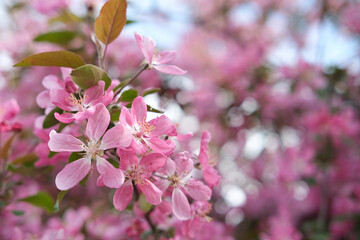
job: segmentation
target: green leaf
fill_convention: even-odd
[[[95,32],[96,36],[100,41],[106,45],[110,44],[113,41],[117,38],[122,30],[126,23],[126,12],[127,4],[126,0],[110,0],[105,3],[101,10],[99,15],[96,19],[95,24]]]
[[[141,210],[145,212],[147,212],[151,210],[152,206],[151,204],[146,201],[145,196],[143,193],[139,196],[138,203],[138,205]]]
[[[58,107],[57,107],[51,111],[45,118],[43,124],[43,128],[46,129],[51,127],[59,123],[59,121],[55,118],[54,114],[56,113],[54,112],[61,113],[64,111]]]
[[[154,108],[148,105],[147,106],[147,111],[157,113],[164,113],[164,111]]]
[[[11,162],[13,163],[11,164],[16,164],[14,165],[20,164],[34,162],[37,160],[38,160],[38,156],[34,153],[30,153],[32,154],[27,154],[17,158]]]
[[[147,90],[143,93],[143,97],[147,95],[149,95],[160,91],[162,89],[158,88],[154,88],[152,89]]]
[[[111,122],[118,122],[119,120],[120,115],[121,111],[120,109],[115,109],[117,110],[111,110],[110,115],[111,113]]]
[[[69,161],[68,162],[70,163],[75,161],[83,157],[79,154],[81,153],[75,152],[73,152],[69,157]]]
[[[126,25],[134,23],[136,23],[136,21],[132,20],[127,20],[126,23]]]
[[[10,155],[11,151],[11,146],[13,141],[15,137],[15,134],[13,134],[5,143],[1,149],[0,153],[1,159],[8,159]]]
[[[66,194],[67,194],[68,190],[64,191],[60,191],[58,194],[56,202],[53,208],[53,212],[58,212],[59,210],[59,206],[62,200]]]
[[[119,100],[123,102],[132,102],[138,95],[138,91],[134,89],[130,89],[125,91],[121,94],[121,95]]]
[[[82,19],[76,16],[76,15],[69,11],[64,11],[59,15],[57,16],[50,19],[49,18],[49,23],[52,24],[57,22],[61,22],[66,24],[69,23],[76,23],[82,21]]]
[[[38,35],[34,40],[36,42],[48,42],[61,45],[65,45],[72,41],[77,35],[77,33],[76,32],[68,31],[53,31],[55,32],[50,32]]]
[[[31,66],[51,66],[62,67],[77,68],[85,64],[84,60],[78,55],[75,53],[68,51],[53,51],[49,52],[46,52],[35,54],[28,56],[23,59],[18,63],[13,66],[16,67],[22,66],[24,67]]]
[[[54,200],[52,198],[48,193],[40,191],[36,194],[25,198],[19,199],[18,201],[26,202],[35,206],[40,207],[44,209],[48,212],[52,212],[54,204]]]
[[[68,124],[60,122],[57,132],[60,133]]]
[[[73,70],[70,75],[72,79],[77,85],[83,89],[87,89],[93,86],[97,85],[97,83],[101,80],[105,82],[105,90],[109,87],[111,83],[111,79],[109,77],[103,69],[91,64],[87,64],[85,65]]]
[[[57,152],[50,151],[48,155],[48,158],[51,158],[57,154],[59,153]]]
[[[26,213],[23,211],[17,210],[13,210],[12,213],[17,216],[22,216]]]

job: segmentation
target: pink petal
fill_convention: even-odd
[[[50,100],[50,92],[47,90],[41,92],[37,95],[36,100],[36,102],[40,108],[46,108],[52,106],[53,106],[53,105]]]
[[[55,111],[54,117],[59,121],[63,123],[71,123],[75,121],[76,120],[73,113],[68,113],[60,114],[56,112]]]
[[[131,127],[134,125],[134,120],[128,109],[126,107],[122,107],[119,120],[120,120],[120,123],[125,126],[128,125]]]
[[[193,134],[191,133],[186,133],[188,134],[184,134],[175,136],[177,140],[182,141],[186,141],[192,138],[193,136]]]
[[[159,117],[153,119],[148,122],[149,124],[155,127],[155,129],[151,131],[150,137],[157,137],[162,135],[171,133],[176,127],[175,125],[167,116],[163,115]]]
[[[174,214],[178,219],[183,221],[187,220],[191,218],[190,211],[190,206],[187,198],[185,195],[179,188],[175,187],[172,194],[172,210]]]
[[[200,201],[209,201],[211,197],[211,193],[212,193],[211,189],[202,182],[197,180],[191,179],[187,182],[186,187],[187,191],[190,196],[194,199]]]
[[[124,175],[121,169],[116,169],[113,165],[103,158],[98,156],[96,156],[97,165],[97,169],[102,177],[101,178],[102,181],[105,186],[112,188],[119,188],[124,181]]]
[[[64,88],[63,83],[57,76],[53,75],[48,75],[44,77],[42,81],[42,85],[47,89],[58,88]]]
[[[162,191],[156,187],[153,183],[146,179],[142,181],[144,182],[137,185],[141,190],[144,193],[146,201],[151,204],[156,205],[158,205],[162,201],[161,197],[162,195]]]
[[[174,175],[174,174],[176,170],[176,166],[174,161],[169,158],[167,158],[165,165],[161,168],[157,170],[157,172],[165,175]]]
[[[133,137],[129,130],[121,125],[117,125],[106,132],[101,141],[101,144],[100,149],[107,150],[105,149],[117,148],[122,147],[120,148],[128,147],[131,143],[133,139]]]
[[[176,146],[174,142],[172,142],[169,138],[168,140],[164,140],[157,138],[146,138],[148,139],[143,139],[147,144],[154,152],[161,153],[167,156],[170,156],[173,152]]]
[[[121,211],[125,209],[129,204],[131,202],[133,193],[133,188],[132,183],[131,181],[127,181],[117,189],[114,195],[113,200],[114,207],[119,211]]]
[[[94,114],[95,110],[96,110],[95,107],[91,107],[81,112],[78,112],[74,114],[74,117],[77,122],[80,122],[85,120],[86,119],[87,119]]]
[[[89,117],[86,129],[86,135],[91,139],[99,140],[106,130],[110,122],[110,115],[108,111],[104,105],[103,104],[99,104],[95,106],[95,110],[93,116]]]
[[[204,131],[201,137],[201,143],[200,147],[199,160],[201,165],[204,166],[208,165],[208,145],[211,139],[211,136],[209,132],[208,131]]]
[[[205,166],[207,167],[203,167],[202,172],[204,178],[207,183],[212,186],[217,186],[219,183],[221,179],[221,177],[218,173],[217,170],[210,166]]]
[[[165,192],[167,190],[171,183],[172,182],[165,179],[161,179],[159,180],[158,180],[154,183],[156,187],[160,189],[160,191]]]
[[[133,101],[131,109],[131,113],[135,122],[138,123],[146,122],[147,114],[147,107],[145,102],[141,96],[137,96]]]
[[[103,96],[104,94],[105,82],[103,81],[99,81],[97,85],[89,88],[85,91],[85,104],[88,104],[97,99]]]
[[[138,165],[139,162],[138,157],[136,153],[130,150],[125,150],[119,149],[117,152],[120,158],[120,169],[122,169],[124,171],[129,170],[131,166]]]
[[[188,72],[186,71],[185,71],[178,67],[173,65],[154,65],[153,67],[159,71],[167,74],[178,75],[182,75]]]
[[[147,155],[146,155],[140,160],[140,164],[139,165],[144,167],[147,173],[149,173],[151,176],[151,173],[157,170],[165,165],[167,157],[162,154],[158,153],[151,153]]]
[[[69,93],[62,89],[61,89],[54,88],[50,90],[50,98],[52,103],[58,107],[66,111],[73,111],[77,110],[77,107],[73,107],[75,106],[71,104],[71,96]]]
[[[89,173],[91,166],[91,159],[89,158],[81,158],[71,163],[66,165],[62,171],[57,174],[55,181],[56,185],[58,189],[64,191],[69,189],[73,187],[77,184]]]
[[[178,174],[181,179],[185,177],[191,173],[193,169],[194,165],[194,164],[189,155],[187,152],[182,152],[180,153],[179,153],[175,156],[174,161],[176,165],[176,170]]]
[[[176,56],[176,51],[164,51],[159,53],[158,53],[154,56],[153,61],[152,63],[157,65],[160,64],[165,64],[173,60]]]
[[[146,147],[139,139],[135,138],[134,138],[131,144],[131,147],[136,153],[141,155],[146,153],[147,149]]]
[[[83,145],[84,145],[80,140],[69,134],[66,134],[58,133],[54,130],[52,130],[49,135],[50,137],[50,141],[49,139],[48,145],[51,151],[58,152],[76,152],[83,151]]]
[[[134,34],[138,46],[142,52],[144,56],[146,61],[150,64],[152,63],[152,60],[154,53],[156,43],[155,42],[152,38],[144,36],[141,35],[135,32]]]

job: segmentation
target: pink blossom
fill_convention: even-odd
[[[76,96],[75,93],[70,93],[62,89],[56,88],[52,88],[50,91],[50,97],[53,104],[66,111],[72,112],[76,112],[75,114],[71,113],[62,113],[64,114],[55,113],[55,118],[61,122],[66,123],[70,123],[74,121],[81,121],[87,118],[92,115],[94,110],[95,110],[94,106],[100,103],[106,106],[112,101],[113,97],[113,92],[111,87],[104,92],[105,85],[105,81],[99,81],[97,85],[90,88],[85,91],[83,95]]]
[[[69,164],[56,176],[56,186],[61,190],[67,190],[73,187],[87,175],[91,169],[92,161],[96,161],[96,167],[100,174],[98,181],[111,188],[118,188],[124,182],[124,176],[121,170],[116,168],[110,163],[102,157],[104,154],[104,150],[120,147],[127,147],[131,142],[131,134],[122,125],[118,125],[107,131],[106,130],[110,122],[110,114],[103,104],[98,104],[95,109],[95,113],[88,120],[85,139],[87,139],[85,143],[69,134],[57,133],[54,129],[50,133],[50,140],[48,144],[51,151],[58,152],[78,152],[85,151],[84,157]]]
[[[166,156],[159,153],[151,153],[142,157],[139,163],[137,154],[131,151],[123,150],[119,150],[120,161],[120,168],[124,173],[126,179],[124,183],[121,187],[117,189],[113,198],[113,202],[116,209],[120,211],[124,210],[132,200],[133,190],[133,183],[140,188],[140,189],[144,194],[146,199],[150,204],[157,205],[161,202],[162,191],[152,183],[149,179],[152,175],[152,173],[165,165],[166,161]]]
[[[157,186],[159,186],[164,192],[169,186],[173,187],[172,198],[172,209],[174,214],[178,219],[183,220],[188,220],[191,216],[190,211],[190,207],[189,202],[185,194],[186,193],[196,200],[201,201],[209,201],[212,193],[211,189],[200,181],[192,178],[191,175],[194,165],[193,161],[190,158],[189,153],[185,152],[181,152],[175,156],[174,161],[168,158],[165,165],[159,172],[163,174],[168,178],[166,179],[162,179],[157,182]]]
[[[212,186],[217,186],[221,178],[216,169],[211,165],[210,165],[208,157],[208,145],[211,139],[211,135],[208,131],[204,131],[201,138],[201,146],[199,156],[199,160],[202,167],[202,173],[205,180],[208,183]]]
[[[186,73],[187,72],[183,70],[176,66],[172,65],[164,65],[166,64],[173,60],[176,56],[176,52],[174,51],[169,51],[157,52],[155,49],[156,44],[154,40],[153,39],[149,37],[143,36],[135,32],[134,34],[138,46],[142,52],[145,58],[145,62],[149,65],[148,68],[149,69],[155,68],[157,70],[164,73],[176,75],[181,75]]]
[[[14,119],[19,112],[20,110],[19,106],[16,100],[15,99],[11,99],[3,103],[0,102],[0,132],[11,131],[21,130],[21,128],[22,128],[20,123],[10,123],[10,121]]]
[[[169,134],[173,132],[175,128],[175,126],[167,116],[163,115],[149,121],[146,121],[147,117],[147,107],[142,97],[138,96],[140,97],[135,98],[132,104],[131,113],[129,111],[126,107],[123,107],[120,116],[120,123],[127,127],[131,132],[133,136],[133,140],[131,144],[131,148],[138,154],[142,154],[146,153],[150,148],[155,152],[164,154],[168,156],[171,155],[176,146],[170,139],[164,140],[160,138],[163,135]]]

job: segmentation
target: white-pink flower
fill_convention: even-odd
[[[135,32],[134,34],[138,46],[142,52],[145,58],[145,60],[148,65],[148,69],[150,69],[154,68],[159,71],[167,74],[180,75],[184,74],[187,72],[176,66],[172,65],[165,65],[168,63],[173,60],[176,56],[176,52],[174,51],[165,51],[159,52],[155,50],[156,43],[153,39],[149,37],[143,36]]]
[[[54,129],[50,133],[50,139],[48,144],[51,151],[58,152],[85,152],[84,157],[66,165],[64,169],[60,172],[58,174],[55,181],[57,188],[61,190],[67,190],[73,187],[83,179],[89,172],[91,168],[92,161],[96,161],[96,167],[100,174],[98,181],[98,184],[103,184],[112,188],[118,188],[124,181],[124,176],[122,171],[116,168],[103,157],[104,151],[108,149],[123,147],[124,148],[129,146],[132,140],[131,133],[121,125],[118,125],[106,131],[107,128],[110,122],[110,115],[104,104],[99,104],[95,106],[95,112],[88,120],[86,131],[85,142],[83,142],[71,135],[58,133]]]
[[[201,201],[206,201],[210,200],[212,192],[210,188],[200,181],[195,179],[191,178],[191,174],[194,166],[194,164],[187,152],[183,152],[175,155],[174,161],[168,158],[164,167],[158,171],[168,178],[159,180],[156,184],[162,191],[165,191],[169,186],[173,187],[172,198],[172,209],[175,216],[182,221],[190,219],[191,215],[189,202],[185,194],[186,193],[196,200]]]
[[[168,134],[172,134],[176,128],[169,118],[164,115],[151,120],[147,122],[147,107],[142,97],[138,96],[140,97],[135,98],[132,105],[130,114],[129,110],[125,107],[122,108],[120,116],[120,123],[128,128],[132,134],[134,138],[131,144],[132,149],[138,154],[142,154],[146,153],[150,148],[155,152],[164,154],[168,156],[171,155],[176,146],[170,139],[166,140],[161,139],[160,136]]]
[[[118,188],[114,195],[113,199],[113,203],[116,209],[120,211],[124,210],[132,200],[133,190],[133,182],[144,194],[146,199],[150,204],[157,205],[161,202],[162,191],[152,183],[149,179],[152,175],[152,173],[165,165],[167,157],[162,154],[158,153],[151,153],[142,157],[139,163],[138,155],[132,151],[124,150],[119,150],[120,162],[120,169],[124,172],[125,176],[125,183]]]

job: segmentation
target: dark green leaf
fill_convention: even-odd
[[[48,193],[40,191],[36,194],[25,198],[19,199],[18,201],[26,202],[35,206],[40,207],[44,209],[48,212],[52,212],[54,204],[54,200],[52,198]]]
[[[143,97],[144,96],[158,92],[162,89],[159,88],[155,88],[147,90],[143,93]]]
[[[22,216],[26,213],[24,211],[14,210],[13,209],[12,213],[17,216]]]
[[[60,122],[57,132],[60,133],[68,124]]]
[[[130,89],[125,91],[121,94],[121,95],[119,100],[123,102],[132,102],[138,95],[138,91],[134,89]]]
[[[59,210],[59,206],[62,200],[66,194],[67,194],[68,190],[66,191],[60,191],[58,194],[56,202],[53,208],[53,212],[58,212]]]
[[[59,123],[59,122],[55,117],[55,115],[54,117],[55,112],[62,114],[61,113],[64,111],[58,107],[57,107],[51,111],[45,118],[43,123],[43,127],[44,129],[49,128]]]
[[[12,161],[12,164],[18,165],[16,164],[22,164],[26,163],[35,162],[37,159],[38,161],[38,156],[34,153],[30,153],[32,154],[27,154],[17,158],[16,159]]]
[[[62,67],[77,68],[85,64],[84,60],[78,55],[72,52],[68,51],[53,51],[51,52],[46,52],[35,54],[28,56],[23,59],[18,63],[14,65],[14,67],[25,66],[51,66]]]
[[[154,108],[148,105],[147,106],[147,111],[157,113],[164,113],[164,111]]]
[[[111,122],[118,122],[119,120],[120,115],[121,111],[120,108],[119,110],[111,111]]]
[[[57,152],[50,151],[48,155],[48,158],[51,158],[57,154],[59,153]]]
[[[127,19],[126,24],[131,24],[137,22],[133,20],[128,20]]]
[[[34,40],[36,42],[48,42],[56,44],[63,45],[67,44],[73,40],[77,35],[77,33],[76,32],[68,31],[53,31],[55,32],[50,32],[38,35]]]
[[[91,64],[87,64],[85,65],[73,70],[70,75],[72,79],[77,85],[83,89],[87,89],[93,86],[97,85],[97,83],[101,80],[105,82],[105,90],[109,87],[111,83],[111,79],[109,77],[103,69]]]
[[[79,159],[83,157],[82,156],[81,154],[77,152],[73,152],[69,157],[69,161],[68,162],[70,163]]]

